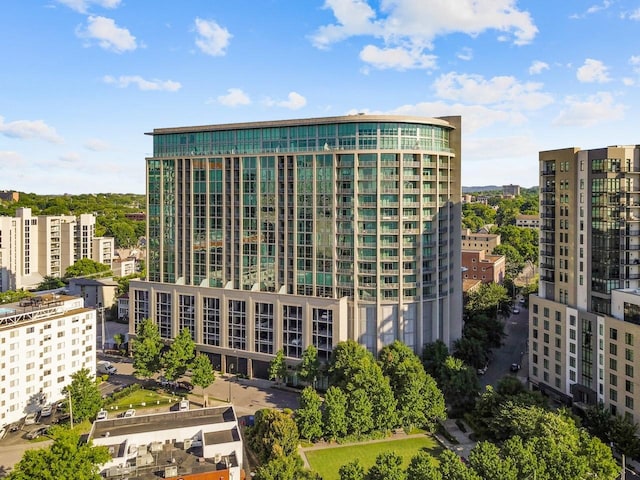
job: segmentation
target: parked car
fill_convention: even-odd
[[[478,368],[477,373],[479,375],[484,375],[486,372],[488,368],[488,365],[483,366],[485,367]]]
[[[96,421],[108,419],[108,414],[106,410],[100,410],[97,415],[96,417]]]
[[[128,409],[123,415],[124,418],[129,418],[134,417],[136,412],[135,409]]]
[[[189,400],[184,399],[179,402],[179,406],[178,410],[181,411],[188,411],[190,408]]]
[[[66,422],[70,420],[71,415],[68,413],[63,413],[54,418],[53,423],[57,424]]]
[[[51,404],[47,404],[41,409],[40,414],[41,417],[48,417],[52,415],[53,411],[53,405]]]
[[[46,434],[49,428],[48,426],[42,426],[34,429],[30,431],[26,434],[26,438],[30,440],[36,439],[42,435]]]
[[[520,309],[518,307],[514,307],[512,311],[514,315],[515,314],[519,314],[520,313]]]
[[[38,418],[38,414],[36,413],[30,413],[25,417],[24,421],[24,425],[32,425],[36,423]]]
[[[510,368],[512,372],[518,372],[521,368],[520,364],[516,363],[512,363]]]
[[[24,424],[20,421],[19,421],[11,424],[10,424],[8,428],[9,432],[15,432],[21,429],[23,425]]]

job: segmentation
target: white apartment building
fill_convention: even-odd
[[[68,296],[47,294],[0,306],[0,426],[16,422],[30,412],[37,411],[44,404],[57,401],[63,398],[62,389],[71,383],[71,375],[84,367],[94,373],[96,362],[96,310],[85,308],[83,298]]]
[[[111,266],[115,253],[115,239],[108,237],[95,237],[96,217],[90,213],[77,216],[33,216],[30,208],[18,208],[15,217],[0,217],[0,291],[32,288],[38,285],[45,276],[62,277],[68,267],[74,264],[78,259],[87,258]]]

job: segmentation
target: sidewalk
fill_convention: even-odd
[[[458,444],[452,443],[441,435],[437,434],[434,435],[441,444],[458,455],[467,459],[471,451],[475,446],[477,442],[470,439],[469,436],[472,432],[471,428],[463,422],[462,422],[466,429],[467,433],[461,431],[454,419],[448,419],[443,422],[443,425],[446,431],[457,440]]]

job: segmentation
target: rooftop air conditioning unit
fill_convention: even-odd
[[[177,468],[177,466],[166,466],[164,472],[164,478],[168,478],[177,477],[178,473]]]

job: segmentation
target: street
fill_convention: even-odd
[[[521,369],[517,372],[517,376],[525,383],[528,375],[527,345],[528,329],[528,311],[523,304],[517,304],[520,313],[513,314],[505,320],[505,337],[503,341],[503,345],[498,349],[493,351],[493,357],[485,374],[479,377],[480,383],[483,390],[488,385],[496,385],[499,380],[505,375],[513,373],[510,369],[512,363],[520,363]]]

